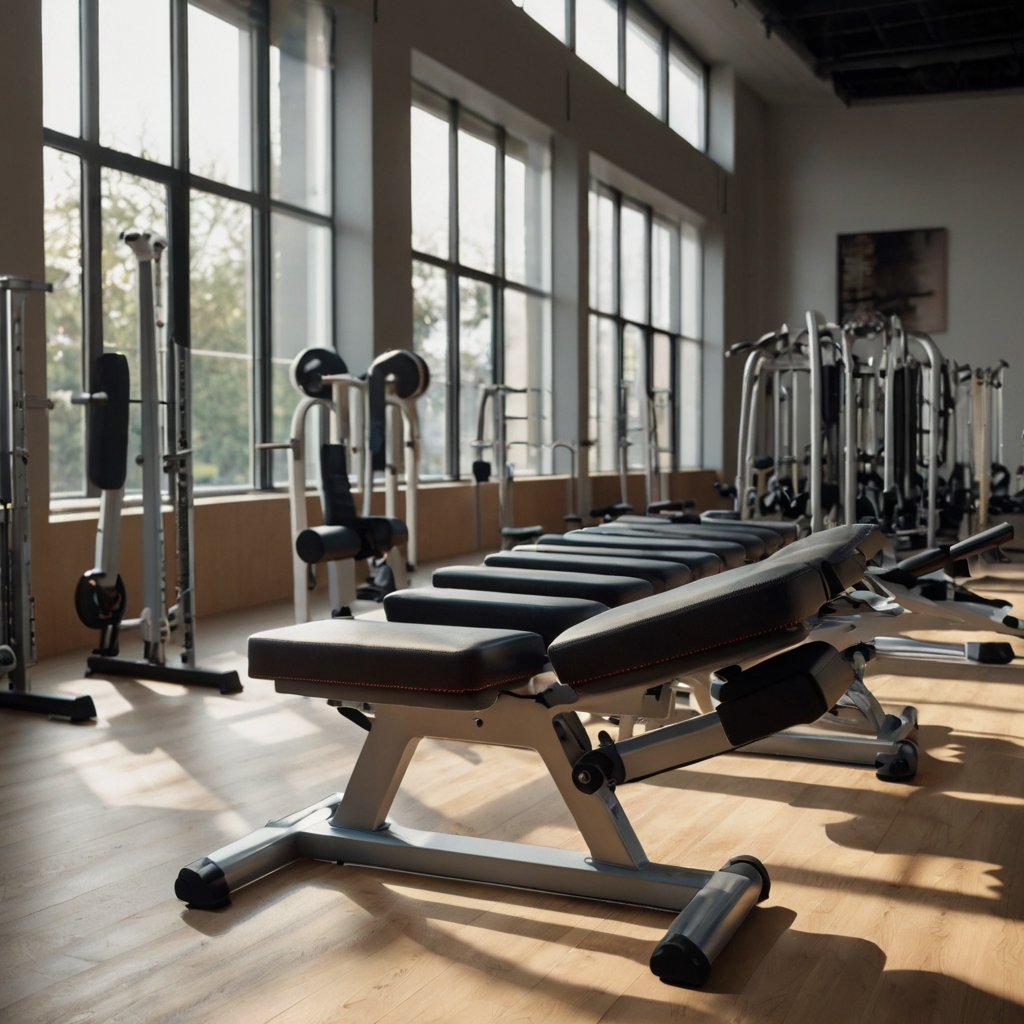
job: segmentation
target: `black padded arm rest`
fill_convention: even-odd
[[[304,529],[296,539],[296,552],[301,560],[309,564],[315,564],[325,561],[356,558],[362,547],[362,540],[356,532],[344,526],[321,526]]]
[[[386,557],[390,550],[408,542],[408,528],[403,520],[382,516],[359,517],[356,527],[362,535],[364,545],[360,557]]]
[[[411,624],[340,618],[316,621],[258,633],[248,638],[249,675],[253,678],[296,681],[307,684],[330,684],[366,690],[368,702],[385,691],[400,691],[458,694],[471,693],[518,682],[543,670],[546,660],[543,642],[537,634],[515,631]]]
[[[738,747],[795,725],[811,723],[831,709],[854,681],[853,667],[836,649],[824,642],[811,642],[782,653],[745,671],[727,673],[727,679],[713,688],[720,701],[717,711],[729,741]]]
[[[654,591],[652,585],[644,579],[604,574],[481,566],[453,566],[435,570],[431,579],[435,588],[451,588],[490,592],[503,592],[511,594],[540,595],[582,598],[612,607],[633,602],[652,595]]]
[[[608,610],[604,604],[578,598],[499,593],[471,590],[434,588],[417,588],[390,593],[383,601],[388,621],[425,623],[519,630],[539,634],[546,645],[571,626]]]

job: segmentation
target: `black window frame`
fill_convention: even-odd
[[[669,82],[669,68],[673,48],[677,49],[690,59],[695,67],[700,69],[703,82],[703,103],[700,145],[694,145],[700,152],[707,152],[710,107],[709,92],[709,67],[680,34],[672,28],[642,0],[612,0],[617,6],[619,32],[618,39],[618,69],[617,82],[611,83],[626,93],[627,70],[626,45],[627,25],[630,7],[660,32],[661,38],[660,64],[661,86],[661,116],[648,112],[671,129]],[[563,32],[565,44],[572,52],[576,53],[576,0],[565,0],[565,23]],[[522,0],[513,0],[522,8]]]
[[[667,336],[671,342],[669,375],[670,409],[669,422],[672,472],[688,467],[681,466],[681,448],[679,435],[681,426],[679,382],[681,345],[694,341],[704,352],[703,329],[698,331],[699,338],[685,334],[682,304],[682,263],[678,268],[673,285],[679,307],[676,313],[678,320],[674,330],[655,326],[653,304],[653,237],[655,220],[659,219],[673,225],[677,233],[680,261],[682,257],[682,221],[666,215],[652,206],[596,178],[591,178],[589,191],[612,201],[614,211],[612,229],[614,311],[596,308],[588,285],[587,305],[588,321],[601,320],[614,324],[615,329],[617,378],[622,381],[625,361],[625,335],[627,328],[632,327],[641,331],[644,339],[644,381],[645,395],[650,395],[654,388],[654,335]],[[645,255],[645,322],[622,315],[622,251],[621,217],[624,204],[640,212],[644,215]],[[588,227],[588,235],[594,231],[592,222]],[[619,416],[624,415],[624,410],[619,406]],[[592,412],[588,407],[588,423]]]
[[[252,188],[243,189],[192,173],[189,166],[188,0],[169,0],[171,99],[171,162],[167,165],[99,144],[99,0],[79,0],[80,136],[72,136],[43,126],[43,145],[78,157],[81,165],[82,322],[82,383],[87,389],[90,369],[103,350],[102,171],[116,170],[164,185],[167,205],[168,278],[167,331],[180,345],[191,346],[190,250],[189,246],[191,193],[193,189],[248,205],[252,216],[252,368],[250,384],[250,439],[256,444],[273,441],[272,239],[271,216],[278,212],[331,230],[332,266],[328,274],[332,346],[337,344],[337,311],[334,296],[333,252],[336,235],[335,101],[334,12],[330,4],[320,4],[332,14],[329,54],[329,119],[331,138],[327,140],[329,212],[323,214],[270,196],[270,0],[251,0],[245,5],[251,35],[252,143]],[[249,485],[196,487],[197,495],[280,490],[274,483],[273,451],[254,450]],[[83,469],[84,498],[96,498],[100,494]]]
[[[505,327],[505,289],[519,292],[529,297],[552,301],[553,293],[509,278],[505,274],[505,164],[507,132],[505,128],[415,78],[414,88],[429,94],[433,102],[428,110],[436,116],[443,107],[447,110],[449,141],[448,210],[448,257],[441,257],[411,248],[411,260],[445,271],[447,312],[445,461],[447,468],[439,479],[457,481],[470,478],[460,471],[461,456],[460,279],[467,278],[489,285],[491,295],[491,384],[504,381]],[[496,144],[495,211],[495,272],[491,274],[460,262],[459,199],[459,142],[460,120],[463,111],[474,120],[485,123],[495,131]],[[413,106],[417,105],[414,91]]]

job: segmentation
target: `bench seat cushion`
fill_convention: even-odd
[[[453,566],[435,570],[432,576],[433,587],[502,592],[513,594],[542,595],[583,598],[613,608],[654,594],[653,586],[645,580],[617,575],[486,566]]]
[[[678,563],[687,566],[694,580],[717,574],[725,568],[722,561],[718,555],[671,545],[664,547],[646,544],[642,537],[637,544],[629,543],[633,538],[607,538],[611,540],[625,540],[626,544],[576,544],[563,542],[562,535],[544,535],[536,544],[517,545],[513,551],[536,551],[549,554],[567,555],[608,556],[622,558],[644,558]]]
[[[753,562],[782,547],[782,539],[770,529],[765,536],[752,530],[738,529],[718,529],[710,524],[670,522],[665,516],[647,515],[624,515],[623,517],[596,527],[595,532],[622,532],[629,535],[644,534],[654,537],[672,538],[677,537],[684,538],[688,541],[729,541],[735,544],[741,544],[746,550],[746,558]],[[770,548],[766,543],[766,538],[770,539]]]
[[[578,572],[628,576],[647,580],[657,593],[684,585],[692,580],[692,573],[686,565],[665,561],[642,558],[618,557],[614,555],[576,553],[570,549],[566,555],[529,551],[517,552],[502,552],[489,555],[484,559],[487,566]]]
[[[609,611],[569,629],[549,646],[549,658],[562,683],[594,692],[638,684],[653,685],[702,668],[719,667],[796,643],[807,633],[803,620],[817,611],[829,598],[821,573],[812,565],[768,559]]]
[[[385,597],[383,604],[388,621],[520,630],[539,634],[546,644],[570,627],[608,609],[606,605],[582,598],[501,593],[476,590],[444,589],[426,587],[393,592]]]
[[[521,682],[542,670],[547,662],[542,637],[528,632],[337,618],[317,621],[257,633],[248,639],[249,676],[301,684],[295,687],[278,687],[293,692],[330,697],[337,687],[339,699],[386,699],[387,692],[461,695],[478,693]]]
[[[589,528],[560,535],[545,535],[540,542],[558,542],[567,544],[641,548],[646,546],[651,550],[661,550],[691,553],[701,559],[703,564],[708,564],[708,556],[715,556],[719,561],[719,568],[733,568],[746,562],[746,553],[744,547],[736,543],[719,541],[712,539],[706,540],[660,532],[656,530],[644,531],[612,524],[606,526]],[[548,541],[549,536],[561,539]]]

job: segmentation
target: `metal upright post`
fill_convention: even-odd
[[[810,441],[810,482],[811,530],[813,534],[824,529],[824,511],[822,505],[823,433],[815,424],[822,412],[822,360],[819,327],[825,319],[816,311],[808,311],[806,315],[808,338],[808,355],[810,371],[810,410],[811,418]]]
[[[0,276],[0,675],[7,678],[8,689],[0,691],[0,708],[33,711],[72,721],[83,721],[97,716],[91,696],[32,693],[29,670],[36,662],[34,601],[31,584],[31,545],[26,408],[52,408],[48,399],[28,397],[25,387],[25,306],[28,292],[52,292],[52,285],[19,277]]]

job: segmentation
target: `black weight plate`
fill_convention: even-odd
[[[312,398],[331,399],[331,388],[329,384],[324,384],[321,379],[325,375],[344,374],[348,372],[347,366],[342,358],[334,349],[318,348],[307,348],[298,353],[290,365],[290,377],[292,385],[300,392]]]

